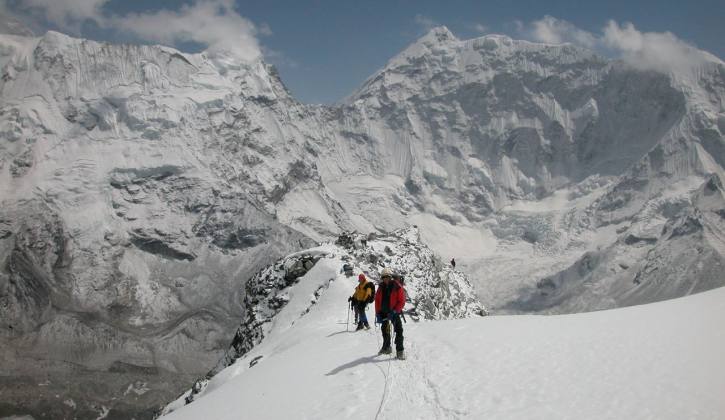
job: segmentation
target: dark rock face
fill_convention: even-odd
[[[38,213],[43,217],[32,221],[26,219],[18,225],[15,233],[8,230],[4,240],[9,252],[3,264],[0,276],[0,311],[1,317],[8,327],[12,327],[10,336],[14,336],[35,330],[44,320],[53,300],[68,301],[64,290],[67,286],[71,251],[68,249],[70,242],[60,218],[49,209],[38,209]]]
[[[691,234],[702,231],[703,227],[703,224],[698,214],[693,214],[686,217],[680,220],[673,228],[670,237],[672,239],[678,236],[690,235]]]
[[[647,243],[655,243],[657,240],[657,238],[653,238],[639,237],[635,235],[631,234],[626,236],[624,240],[625,244],[630,245],[631,245],[642,242]]]
[[[165,234],[157,231],[152,233],[145,232],[141,229],[135,229],[131,234],[131,243],[143,251],[165,258],[175,260],[180,260],[193,261],[196,257],[194,254],[185,252],[175,249],[164,240]]]

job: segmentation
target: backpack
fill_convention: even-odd
[[[375,298],[375,285],[371,282],[369,280],[365,286],[365,288],[369,288],[371,292],[371,293],[366,302],[367,303],[369,304],[374,302]]]

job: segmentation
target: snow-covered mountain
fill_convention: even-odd
[[[341,104],[330,107],[301,105],[289,94],[273,68],[262,61],[244,62],[223,53],[187,54],[162,46],[109,45],[49,32],[41,37],[0,34],[0,273],[0,359],[12,378],[25,378],[4,395],[35,413],[98,412],[113,406],[114,412],[130,415],[174,396],[222,357],[240,320],[248,314],[244,282],[279,257],[349,231],[381,233],[416,224],[423,241],[445,260],[454,257],[469,276],[480,299],[493,313],[586,311],[673,298],[725,284],[719,273],[725,253],[725,206],[722,187],[725,159],[725,64],[703,51],[703,63],[685,73],[664,74],[633,68],[570,45],[536,44],[496,35],[459,41],[446,28],[436,28],[398,55]],[[91,403],[71,401],[58,409],[55,394],[81,396]],[[88,394],[79,383],[105,383]]]
[[[218,361],[242,315],[242,284],[261,267],[292,250],[315,245],[309,238],[282,223],[269,209],[283,186],[309,174],[311,164],[303,146],[281,140],[292,127],[280,115],[279,131],[273,132],[277,106],[287,112],[305,109],[290,99],[270,67],[260,62],[237,64],[221,56],[187,55],[159,46],[116,46],[75,39],[52,31],[39,38],[2,36],[0,141],[0,262],[0,303],[3,371],[32,379],[12,388],[11,397],[19,405],[33,407],[33,413],[99,413],[112,404],[117,415],[132,416],[178,394],[180,390]],[[49,411],[44,405],[59,393],[86,400],[73,409],[63,406]],[[131,385],[146,391],[127,394],[122,404],[112,401]],[[52,378],[38,397],[36,384],[46,380],[49,371]],[[89,383],[104,383],[89,394],[82,389]]]
[[[721,61],[703,52],[703,64],[687,73],[666,74],[635,70],[620,62],[611,62],[574,46],[537,44],[493,35],[466,41],[457,40],[446,28],[436,28],[392,60],[349,98],[342,111],[353,137],[367,139],[375,155],[360,162],[374,161],[373,173],[385,168],[399,177],[399,188],[388,196],[406,213],[398,218],[417,220],[426,239],[440,254],[459,257],[474,280],[482,300],[494,310],[563,312],[599,309],[670,298],[724,284],[717,268],[723,261],[722,177],[725,158],[725,67]],[[710,220],[682,237],[659,232],[665,226],[679,223],[698,207],[693,197],[708,184],[713,193],[709,210],[697,213]],[[657,250],[667,248],[670,255],[691,247],[692,241],[699,244],[698,254],[679,259],[674,270]],[[576,268],[596,252],[604,262],[592,276]],[[391,222],[371,209],[363,215],[377,227]],[[360,183],[358,175],[343,183],[349,191]],[[558,299],[531,297],[532,293],[555,293]],[[633,240],[648,229],[648,241]],[[620,265],[617,253],[628,256]],[[562,293],[561,286],[578,292]]]
[[[258,419],[298,418],[303,419],[338,418],[515,419],[612,418],[695,419],[720,418],[725,409],[721,396],[725,383],[725,366],[721,362],[725,339],[719,320],[725,315],[725,287],[685,298],[615,310],[559,316],[494,316],[404,324],[407,361],[376,354],[380,344],[380,330],[347,332],[345,313],[340,308],[357,281],[339,273],[340,259],[335,248],[325,248],[325,255],[287,292],[288,304],[278,313],[262,343],[210,380],[190,405],[181,398],[169,406],[163,419],[237,419],[241,416]]]

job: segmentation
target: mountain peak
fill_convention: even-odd
[[[431,52],[438,53],[442,51],[448,51],[453,48],[460,42],[445,26],[439,26],[431,29],[428,33],[418,39],[390,61],[387,66],[396,65],[399,61],[406,62],[409,58],[418,57],[430,54]]]
[[[426,34],[419,38],[401,53],[404,55],[417,55],[428,50],[451,45],[460,42],[446,26],[438,26],[429,30]]]
[[[428,31],[423,37],[419,38],[416,43],[425,42],[429,42],[444,43],[458,40],[449,29],[445,26],[441,25],[433,28]]]

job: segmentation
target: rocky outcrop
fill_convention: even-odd
[[[485,308],[481,305],[467,276],[441,260],[429,247],[421,243],[417,227],[410,227],[387,234],[365,235],[345,233],[338,238],[337,242],[347,250],[349,263],[367,273],[369,278],[379,282],[379,272],[387,266],[403,279],[410,304],[406,308],[406,313],[414,320],[431,320],[463,318],[477,315],[482,316],[487,314]]]

